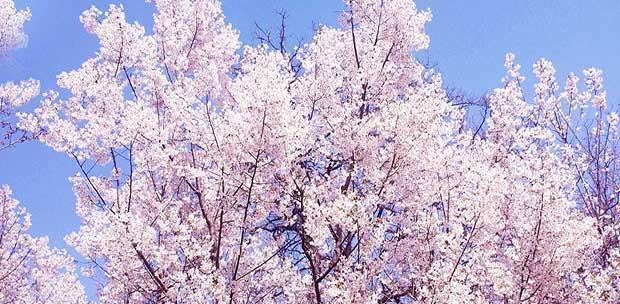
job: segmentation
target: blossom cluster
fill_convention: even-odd
[[[26,21],[30,20],[31,16],[29,9],[21,10],[16,10],[13,0],[0,0],[0,19],[2,22],[0,25],[0,56],[4,56],[5,53],[15,48],[22,47],[27,43],[27,36],[24,32],[23,26]]]
[[[79,173],[71,178],[81,227],[64,239],[86,262],[79,272],[97,287],[97,299],[103,303],[608,303],[620,300],[620,251],[616,154],[618,114],[607,110],[601,71],[585,69],[583,92],[577,76],[571,74],[561,92],[552,63],[542,58],[533,67],[537,80],[534,99],[527,101],[519,65],[512,54],[506,55],[506,74],[501,85],[487,96],[489,114],[477,130],[465,129],[466,111],[449,100],[440,75],[411,56],[430,45],[424,26],[433,17],[429,10],[419,10],[411,0],[346,0],[339,27],[320,26],[311,41],[291,51],[273,44],[241,47],[238,33],[225,21],[219,0],[153,0],[156,10],[152,32],[127,19],[122,5],[111,5],[106,11],[93,6],[79,17],[86,31],[98,37],[100,49],[77,69],[59,74],[57,90],[46,91],[36,111],[19,114],[19,127],[73,160]],[[60,291],[58,302],[84,302],[83,291],[65,252],[45,247],[45,242],[10,236],[24,257],[30,248],[53,259],[24,263],[24,284],[59,284],[48,290]],[[36,93],[34,81],[20,86],[10,84],[0,90],[15,106]],[[28,226],[27,218],[4,189],[7,222]],[[59,278],[39,277],[41,271]],[[31,298],[9,295],[27,303]]]

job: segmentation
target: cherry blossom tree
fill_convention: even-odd
[[[0,186],[0,303],[86,303],[85,294],[83,289],[74,270],[75,266],[72,258],[65,251],[49,247],[47,237],[35,238],[26,233],[31,225],[30,216],[11,196],[11,192],[8,186]]]
[[[606,303],[616,298],[618,255],[614,218],[616,200],[609,147],[604,139],[615,135],[618,116],[604,111],[605,99],[598,70],[586,70],[587,94],[577,94],[575,77],[570,75],[565,93],[559,93],[551,63],[542,59],[534,67],[538,80],[534,101],[528,102],[521,86],[523,79],[512,54],[506,57],[503,85],[487,96],[490,117],[476,130],[463,129],[464,110],[450,102],[440,74],[417,60],[411,53],[427,48],[430,40],[423,28],[431,18],[430,10],[418,10],[411,0],[347,0],[338,27],[320,26],[310,42],[288,51],[284,43],[273,43],[267,35],[260,46],[241,46],[237,32],[226,22],[218,0],[156,0],[153,31],[127,20],[122,5],[111,5],[105,13],[94,6],[79,16],[85,30],[99,38],[100,49],[79,68],[58,75],[59,91],[47,91],[35,112],[20,115],[19,127],[38,135],[49,146],[72,157],[80,173],[72,178],[81,228],[65,238],[88,262],[80,271],[96,283],[98,300],[103,303]],[[579,132],[570,116],[589,100],[598,111],[594,128]]]
[[[539,59],[533,66],[538,81],[534,88],[534,97],[531,103],[535,109],[535,115],[539,125],[546,127],[552,134],[558,146],[558,152],[564,164],[574,172],[576,188],[573,195],[579,208],[593,223],[597,233],[591,237],[597,240],[598,246],[594,246],[595,254],[575,278],[579,283],[580,301],[586,303],[607,303],[619,298],[620,270],[619,265],[620,247],[618,235],[619,229],[618,202],[618,151],[618,114],[608,108],[606,93],[603,87],[602,71],[593,67],[583,70],[585,89],[580,91],[578,77],[572,73],[568,75],[563,91],[555,79],[555,70],[551,62],[545,59]]]
[[[11,196],[11,190],[4,184],[0,189],[0,303],[86,303],[84,291],[74,270],[75,266],[72,258],[65,251],[48,247],[48,241],[46,237],[36,238],[27,233],[31,225],[30,216]],[[38,94],[39,83],[33,79],[19,83],[10,82],[0,85],[0,151],[17,143],[31,138],[32,134],[17,128],[13,110]],[[30,18],[29,10],[16,11],[12,0],[0,0],[0,53],[2,57],[12,48],[22,46],[26,40],[26,36],[22,30],[24,22]]]
[[[0,151],[16,143],[24,141],[34,136],[16,128],[14,116],[14,109],[22,105],[38,94],[39,90],[39,83],[32,79],[19,83],[9,82],[4,84],[0,84]],[[30,19],[31,15],[29,9],[17,11],[12,0],[0,0],[0,19],[2,22],[0,25],[0,59],[6,56],[9,51],[15,48],[24,46],[27,41],[27,36],[23,31],[24,22]]]
[[[3,21],[0,30],[0,55],[4,56],[9,51],[15,48],[21,47],[25,45],[28,37],[23,30],[24,22],[30,20],[31,14],[28,8],[24,10],[16,10],[14,2],[11,0],[2,0],[0,3],[0,17]]]

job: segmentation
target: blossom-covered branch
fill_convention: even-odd
[[[260,27],[262,45],[240,47],[238,33],[226,22],[218,0],[156,0],[153,31],[126,20],[123,6],[111,5],[105,13],[93,6],[79,17],[85,28],[99,39],[100,49],[79,68],[58,75],[59,91],[48,91],[36,111],[20,116],[20,127],[40,135],[42,142],[74,159],[79,173],[73,179],[77,213],[82,223],[80,229],[65,238],[89,263],[81,271],[96,283],[98,300],[105,303],[605,303],[617,298],[618,241],[613,236],[616,197],[609,158],[618,115],[605,112],[605,95],[598,70],[586,70],[587,94],[577,94],[575,76],[570,76],[566,91],[558,96],[552,65],[543,59],[535,65],[535,99],[527,102],[519,66],[511,54],[506,57],[503,85],[484,98],[485,118],[474,130],[463,128],[464,110],[450,101],[439,74],[411,55],[430,45],[424,26],[432,18],[429,10],[419,10],[411,0],[345,0],[338,27],[320,26],[310,42],[288,52],[282,24],[279,43]],[[589,100],[596,110],[594,128],[585,132],[572,117]]]

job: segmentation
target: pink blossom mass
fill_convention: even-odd
[[[0,151],[26,141],[39,141],[75,162],[76,174],[71,178],[80,228],[64,238],[82,264],[65,250],[48,247],[47,239],[29,236],[30,218],[6,186],[0,187],[0,303],[335,303],[620,303],[620,179],[618,115],[609,109],[601,70],[592,68],[558,81],[552,62],[542,58],[531,68],[536,79],[532,94],[525,94],[524,77],[515,55],[506,54],[504,78],[477,104],[485,109],[484,117],[471,118],[469,104],[457,102],[444,86],[441,74],[413,56],[431,43],[424,26],[432,19],[431,11],[417,9],[412,0],[347,0],[336,27],[320,25],[308,42],[291,48],[277,35],[263,36],[259,46],[241,45],[238,31],[225,21],[219,0],[150,0],[156,9],[152,31],[126,19],[123,6],[93,7],[78,16],[86,31],[98,39],[100,48],[77,68],[57,75],[57,88],[41,88],[36,79],[0,84]],[[0,55],[26,44],[23,26],[30,18],[30,10],[16,10],[12,0],[0,0]],[[96,285],[94,299],[86,295],[84,284]],[[27,101],[37,109],[20,110]]]

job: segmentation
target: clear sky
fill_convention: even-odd
[[[505,52],[514,52],[526,75],[532,80],[531,65],[541,56],[553,61],[558,72],[557,76],[562,85],[564,77],[572,70],[580,74],[585,67],[595,66],[603,69],[609,102],[613,107],[618,105],[620,77],[620,1],[614,0],[587,1],[583,0],[562,1],[558,0],[486,0],[470,1],[448,0],[419,0],[418,8],[431,8],[434,18],[426,28],[432,40],[430,49],[418,55],[436,63],[447,84],[479,95],[499,85],[504,72],[503,59]],[[153,7],[139,0],[15,0],[17,8],[31,7],[33,18],[25,27],[30,39],[27,47],[13,52],[0,63],[0,82],[33,78],[40,80],[43,90],[55,88],[55,76],[61,72],[77,68],[97,50],[97,40],[83,30],[78,18],[81,12],[94,4],[103,10],[110,3],[123,3],[129,20],[139,21],[147,30],[151,28]],[[64,247],[63,236],[77,228],[79,223],[74,213],[74,199],[68,177],[77,172],[77,168],[71,159],[38,143],[28,143],[0,152],[0,184],[8,183],[17,197],[32,215],[32,233],[37,236],[48,235],[53,246]],[[278,21],[275,11],[286,10],[289,15],[288,22],[292,41],[302,38],[311,39],[313,24],[336,24],[337,12],[343,8],[341,0],[223,0],[223,8],[228,21],[239,30],[244,43],[254,44],[254,22],[267,25],[276,25]],[[36,100],[27,109],[36,106]]]

